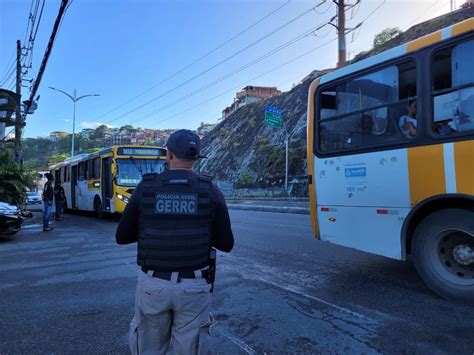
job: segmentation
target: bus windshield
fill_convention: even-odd
[[[121,158],[123,159],[117,159],[117,171],[116,184],[122,186],[137,186],[140,182],[142,180],[142,176],[147,173],[160,173],[164,170],[165,164],[165,160],[151,159]]]

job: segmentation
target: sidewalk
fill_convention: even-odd
[[[251,211],[276,212],[282,213],[305,214],[309,214],[309,198],[286,198],[276,197],[274,198],[248,198],[234,199],[230,198],[226,200],[228,208],[231,209]]]

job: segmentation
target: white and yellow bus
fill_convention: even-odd
[[[164,170],[166,159],[166,149],[154,146],[128,146],[113,146],[92,154],[81,154],[68,159],[49,168],[56,181],[61,181],[66,195],[66,208],[75,210],[94,211],[99,218],[104,212],[115,213],[121,213],[125,208],[133,191],[141,180],[143,174],[153,172],[159,173]]]
[[[404,260],[411,254],[416,268],[427,285],[437,293],[445,297],[474,301],[474,19],[472,18],[329,73],[315,80],[309,88],[307,125],[310,208],[314,235],[318,239],[399,260]]]

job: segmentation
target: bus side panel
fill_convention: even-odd
[[[329,158],[315,158],[315,173],[318,217],[321,239],[333,243],[396,259],[402,259],[400,233],[404,219],[410,210],[410,188],[408,172],[408,159],[406,149],[376,152]]]
[[[315,158],[315,173],[317,204],[324,206],[366,206],[389,207],[410,207],[410,187],[409,183],[407,149],[398,149],[389,151],[375,152],[328,158]]]
[[[340,245],[399,260],[402,260],[400,232],[404,220],[410,210],[409,208],[403,208],[391,209],[385,214],[378,213],[379,209],[372,207],[338,207],[329,208],[327,211],[318,211],[321,240]]]
[[[474,195],[474,161],[473,163],[474,155],[474,140],[468,140],[470,141],[458,142],[454,143],[454,162],[456,178],[456,189],[458,193],[470,194]]]
[[[69,182],[64,182],[63,185],[64,190],[66,198],[66,206],[64,207],[71,208],[72,204],[71,193],[71,183]]]
[[[96,192],[95,190],[91,191],[90,191],[88,182],[87,180],[83,180],[78,182],[78,208],[81,210],[89,211],[93,211],[94,209],[93,203]]]

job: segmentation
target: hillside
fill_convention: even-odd
[[[289,132],[289,176],[296,176],[304,175],[306,170],[306,112],[308,89],[311,80],[308,79],[290,91],[273,98],[246,105],[230,116],[203,138],[203,152],[208,158],[201,162],[201,171],[211,173],[216,179],[248,184],[250,176],[254,186],[263,187],[281,185],[284,179],[285,163],[285,130],[268,127],[263,124],[265,106],[277,107],[281,110]]]
[[[273,98],[247,105],[242,107],[219,124],[203,138],[203,153],[210,159],[204,159],[200,164],[201,171],[210,174],[219,180],[231,182],[239,186],[266,187],[283,185],[285,168],[285,149],[284,144],[285,130],[267,127],[263,124],[265,106],[271,106],[282,110],[284,120],[287,125],[290,137],[289,152],[289,181],[296,177],[301,178],[307,174],[306,167],[306,117],[308,89],[312,79],[307,79],[290,91]],[[353,61],[357,61],[403,43],[417,38],[467,18],[474,17],[474,8],[468,8],[415,25],[400,35],[383,45],[383,48],[377,48],[359,55]],[[310,74],[314,79],[322,73],[315,70]]]

